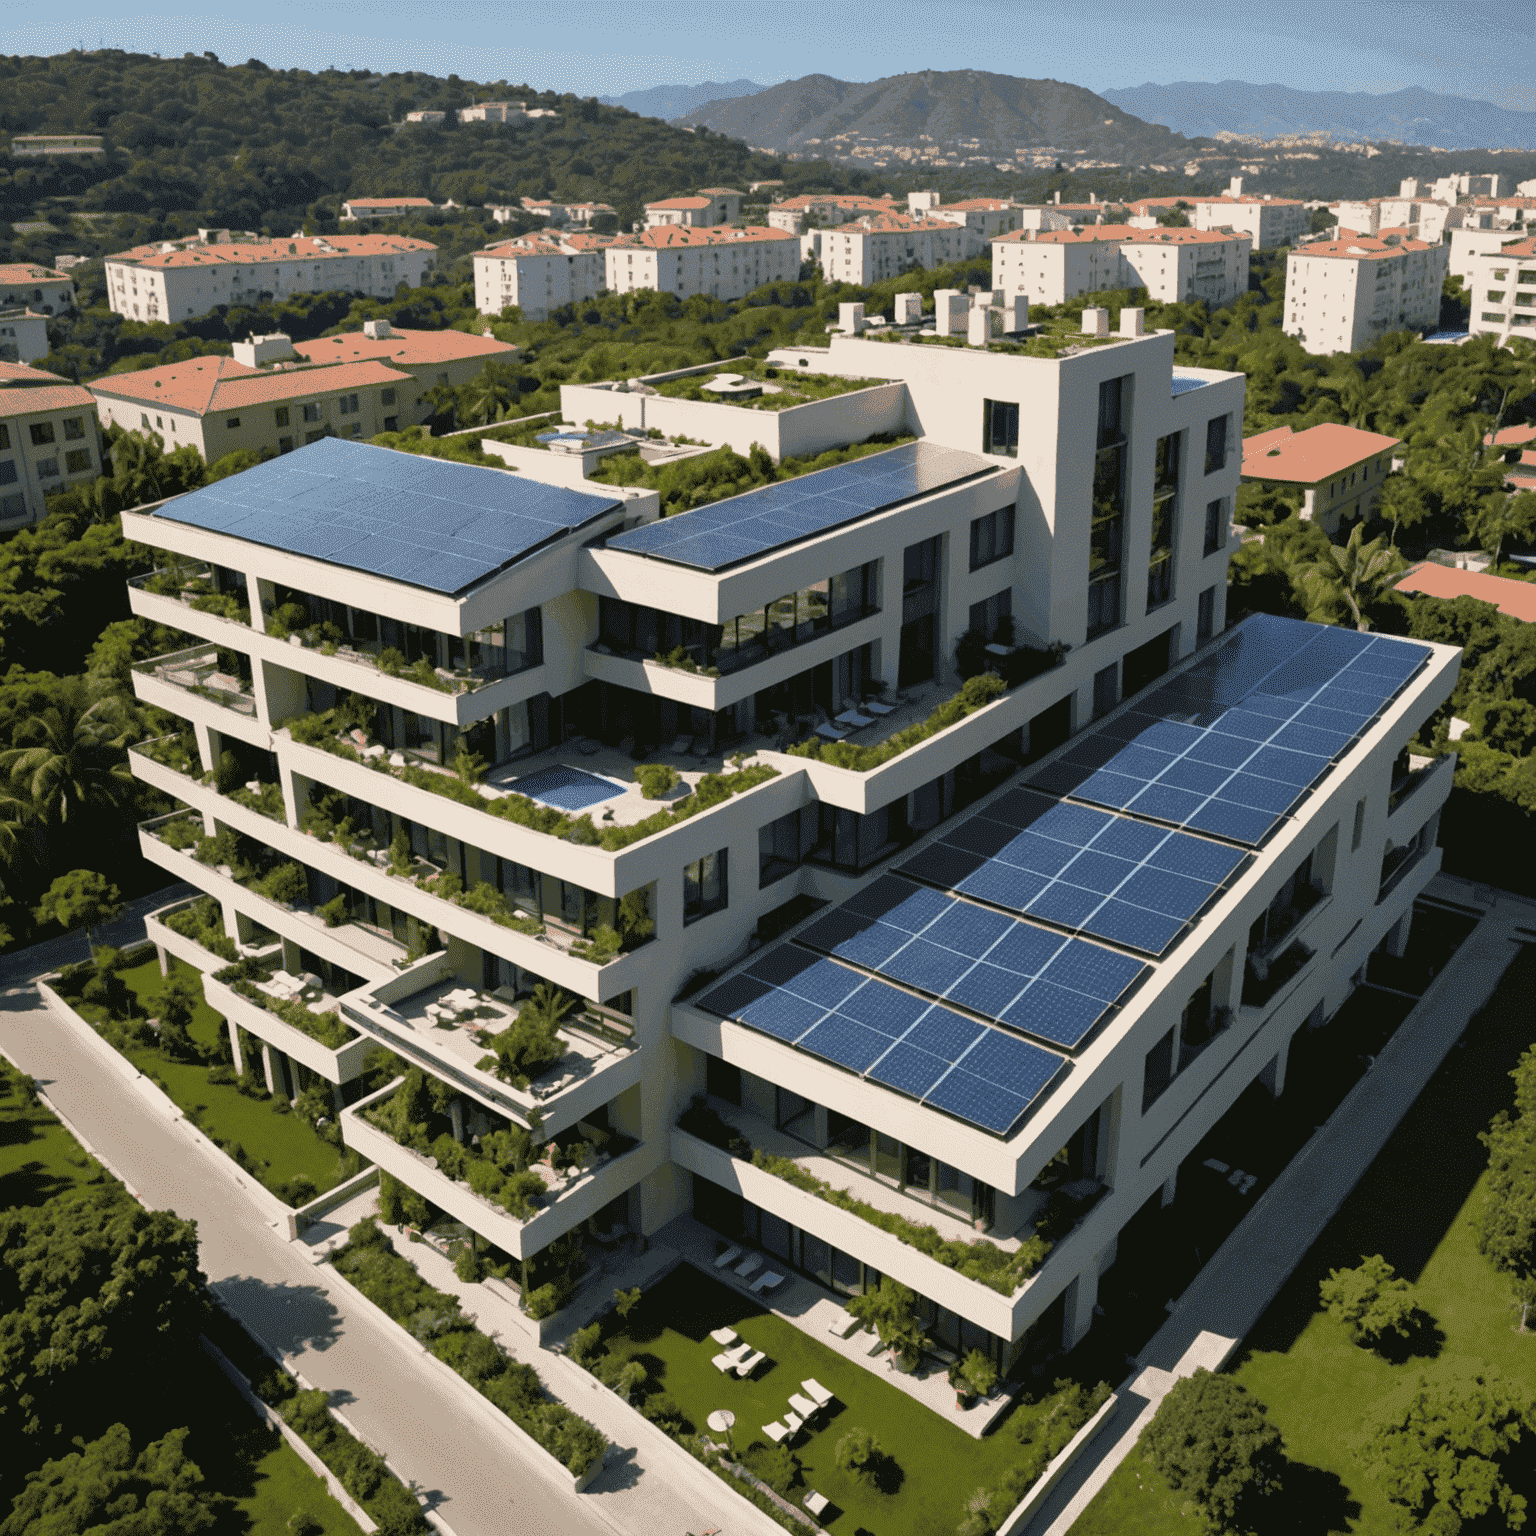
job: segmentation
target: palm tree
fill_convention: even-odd
[[[1367,613],[1392,587],[1407,562],[1380,537],[1367,543],[1363,540],[1363,523],[1355,525],[1344,547],[1330,544],[1328,551],[1303,563],[1292,572],[1292,581],[1307,604],[1309,618],[1325,618],[1342,606],[1348,612],[1359,632],[1368,632],[1372,625]]]

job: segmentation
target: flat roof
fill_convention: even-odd
[[[1431,563],[1422,563],[1411,568],[1396,584],[1398,590],[1406,594],[1431,596],[1448,600],[1466,597],[1495,605],[1504,615],[1529,623],[1536,623],[1536,583]]]
[[[714,572],[754,559],[777,549],[800,543],[841,526],[1000,468],[987,458],[924,439],[772,485],[636,528],[609,540],[608,548]]]
[[[620,505],[620,499],[547,485],[518,474],[431,458],[334,438],[327,438],[168,502],[151,515],[444,594],[457,594]]]

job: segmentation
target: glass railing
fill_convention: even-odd
[[[258,715],[251,682],[232,672],[221,670],[216,646],[207,643],[134,664],[133,671],[206,699],[253,719]]]

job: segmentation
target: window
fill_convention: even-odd
[[[759,829],[759,888],[764,888],[793,872],[815,845],[818,823],[816,806],[810,806],[795,810]]]
[[[0,485],[15,484],[19,478],[16,464],[14,460],[8,459],[0,462]]]
[[[1144,1079],[1142,1113],[1146,1113],[1166,1089],[1173,1078],[1174,1029],[1170,1028],[1158,1041],[1146,1055],[1144,1065]]]
[[[387,432],[394,432],[398,430],[398,418],[392,415],[384,418],[383,425],[383,430]]]
[[[1126,441],[1123,417],[1124,378],[1117,378],[1100,383],[1096,452],[1092,492],[1087,629],[1090,638],[1119,624],[1121,606],[1121,570],[1123,554],[1124,488]]]
[[[359,410],[359,397],[357,393],[351,393],[338,397],[338,403],[339,413],[343,415],[357,414]]]
[[[983,400],[983,453],[1017,457],[1019,410],[1018,403]]]
[[[63,424],[65,441],[80,441],[84,439],[85,435],[83,418],[79,417],[65,418]]]
[[[300,407],[302,420],[306,422],[315,422],[321,419],[321,407],[319,403],[305,403]]]
[[[31,423],[29,430],[31,443],[35,446],[41,446],[52,444],[55,440],[54,425],[50,422]]]
[[[1015,508],[1010,505],[976,519],[971,523],[970,538],[970,569],[974,571],[997,560],[1012,556],[1014,548]]]
[[[1093,710],[1095,719],[1106,714],[1115,707],[1119,700],[1119,663],[1113,663],[1095,673],[1093,688]]]
[[[1011,610],[1012,588],[1008,587],[980,602],[972,604],[969,611],[969,628],[973,631],[986,635],[990,640],[996,636],[1000,626],[1005,619],[1010,621],[1008,628],[1011,634]]]
[[[1196,641],[1197,645],[1205,643],[1214,636],[1216,587],[1211,587],[1200,593],[1197,606],[1197,624]]]
[[[71,474],[86,472],[92,469],[91,456],[88,449],[76,449],[67,451],[65,456],[66,472]]]
[[[241,419],[237,414],[226,418],[226,429],[236,429],[240,427]]]
[[[1227,460],[1229,418],[1225,415],[1208,421],[1206,439],[1205,472],[1208,476],[1224,468]]]
[[[1205,515],[1204,546],[1203,553],[1208,556],[1221,550],[1227,541],[1228,527],[1225,498],[1220,498],[1208,503]]]
[[[38,459],[35,465],[38,476],[42,479],[58,477],[59,473],[59,462],[57,456],[46,458]]]
[[[386,406],[391,406],[396,404],[397,393],[394,387],[383,388],[380,395],[381,403]]]
[[[141,425],[143,428],[148,429],[150,425],[149,417],[147,413],[141,413]]]
[[[1147,592],[1147,607],[1149,611],[1170,601],[1173,595],[1174,541],[1177,516],[1182,434],[1175,433],[1158,439],[1155,456],[1151,535]]]
[[[319,429],[306,432],[305,437],[305,441],[306,445],[318,441],[328,435],[324,429]]]
[[[277,407],[274,411],[274,425],[280,428],[290,425],[290,412],[288,407]]]
[[[1352,851],[1357,851],[1361,848],[1364,832],[1367,804],[1367,799],[1362,797],[1357,804],[1354,815],[1354,819],[1352,839]]]
[[[292,451],[294,444],[292,436],[281,436],[279,439],[278,448],[279,454],[285,454]]]
[[[727,850],[723,849],[686,866],[684,872],[684,920],[686,925],[727,907]]]

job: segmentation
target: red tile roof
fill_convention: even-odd
[[[1434,248],[1431,243],[1410,239],[1402,239],[1392,244],[1376,237],[1357,235],[1346,239],[1310,242],[1294,251],[1291,256],[1324,257],[1350,260],[1373,259],[1390,259],[1406,252],[1425,251]]]
[[[613,243],[614,248],[630,247],[671,248],[686,246],[709,246],[748,243],[798,241],[798,237],[787,232],[761,226],[729,227],[692,227],[663,225],[618,238]]]
[[[709,207],[713,199],[702,196],[682,196],[648,203],[644,207],[648,210],[697,210]]]
[[[1489,256],[1505,257],[1510,256],[1525,257],[1536,256],[1536,239],[1528,239],[1503,246],[1496,252],[1480,253]]]
[[[34,368],[28,365],[0,360],[0,387],[14,388],[35,386],[47,383],[66,382],[61,376]]]
[[[322,237],[301,237],[295,240],[232,241],[227,243],[201,244],[165,252],[156,244],[141,245],[107,256],[105,261],[124,263],[143,268],[184,268],[208,265],[247,265],[266,262],[317,261],[357,256],[437,250],[436,245],[413,238],[388,234],[360,234]]]
[[[1464,596],[1495,605],[1505,615],[1526,622],[1536,623],[1536,584],[1491,574],[1425,563],[1411,568],[1396,584],[1398,590],[1406,594],[1426,595],[1449,600]]]
[[[12,417],[79,407],[95,407],[95,400],[90,391],[78,385],[63,382],[56,384],[44,384],[30,387],[0,389],[0,416]]]
[[[294,351],[311,363],[329,363],[369,359],[391,362],[403,368],[438,363],[506,355],[516,351],[517,347],[491,338],[456,330],[430,331],[391,328],[390,336],[372,339],[360,332],[328,337],[294,344]]]
[[[162,367],[109,376],[90,382],[93,394],[199,415],[264,403],[273,403],[373,385],[411,382],[410,376],[371,359],[328,366],[276,371],[256,370],[229,358],[210,356]]]
[[[1117,224],[1085,225],[1081,230],[1051,230],[1032,235],[1030,231],[1014,231],[994,238],[993,244],[1005,243],[1064,244],[1095,242],[1180,245],[1248,240],[1250,236],[1216,231],[1203,231],[1182,227],[1147,229]]]
[[[399,197],[397,198],[349,198],[344,200],[346,206],[358,208],[377,207],[418,207],[429,208],[433,206],[430,199],[425,197]]]
[[[1305,207],[1303,200],[1277,197],[1264,197],[1254,194],[1242,194],[1234,197],[1228,193],[1215,196],[1191,197],[1185,200],[1196,205],[1249,205],[1287,207]]]
[[[1243,440],[1242,477],[1314,485],[1353,467],[1378,454],[1399,446],[1402,440],[1341,424],[1323,423],[1297,433],[1285,426]]]
[[[71,281],[66,273],[28,263],[0,264],[0,284],[24,284],[30,282],[67,282]]]

